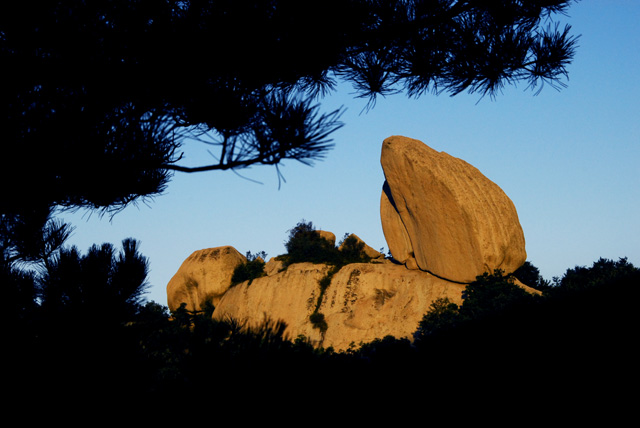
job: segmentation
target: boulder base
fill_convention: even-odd
[[[359,263],[346,265],[334,275],[322,298],[318,311],[323,314],[327,323],[327,331],[323,334],[310,323],[309,316],[314,312],[320,293],[319,280],[323,278],[329,270],[329,266],[321,264],[301,263],[289,266],[287,270],[265,277],[254,279],[250,285],[246,282],[230,288],[221,299],[214,312],[214,319],[232,318],[245,323],[248,327],[261,325],[266,321],[284,321],[287,325],[286,334],[291,340],[303,334],[315,344],[342,350],[389,335],[399,338],[411,338],[422,318],[436,298],[447,297],[460,305],[464,285],[451,283],[419,270],[410,271],[403,266],[388,262],[380,263]]]

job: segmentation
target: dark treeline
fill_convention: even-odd
[[[283,334],[285,326],[275,321],[250,332],[233,320],[213,321],[213,306],[197,314],[180,309],[170,314],[165,306],[144,300],[148,260],[139,253],[136,240],[126,239],[119,250],[110,244],[94,245],[85,253],[61,245],[44,259],[28,262],[9,262],[9,239],[3,239],[4,260],[1,273],[5,293],[4,352],[9,359],[6,371],[20,374],[10,388],[17,394],[86,394],[109,391],[122,397],[165,396],[181,391],[235,391],[259,384],[323,384],[348,380],[353,385],[384,380],[402,386],[423,382],[458,389],[463,381],[468,389],[485,385],[540,385],[549,382],[569,388],[596,380],[614,382],[626,376],[634,364],[635,308],[640,280],[640,271],[625,259],[596,261],[592,266],[568,269],[562,278],[545,281],[528,261],[514,276],[541,290],[539,296],[525,291],[499,272],[483,275],[467,287],[461,306],[442,299],[436,300],[417,327],[413,340],[389,337],[356,346],[346,352],[314,348],[302,337],[288,341]]]

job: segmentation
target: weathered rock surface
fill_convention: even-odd
[[[265,276],[231,286],[232,271],[247,259],[232,247],[228,246],[196,251],[185,261],[167,286],[169,309],[174,311],[184,302],[189,310],[200,310],[207,301],[215,305],[213,317],[217,319],[233,318],[249,327],[260,327],[267,321],[286,323],[286,336],[292,340],[302,335],[317,345],[342,350],[391,335],[396,338],[410,338],[436,298],[446,297],[461,305],[463,289],[479,275],[499,269],[511,274],[526,261],[524,236],[513,203],[498,186],[465,161],[434,150],[418,140],[395,136],[384,140],[381,161],[385,176],[380,206],[383,231],[393,258],[402,264],[394,263],[364,243],[364,251],[371,259],[371,263],[351,263],[331,275],[331,284],[322,292],[320,283],[332,269],[325,264],[295,263],[283,270],[283,261],[273,258],[265,263]],[[312,324],[310,317],[316,310],[324,316],[327,330],[321,331]],[[335,235],[327,231],[317,232],[335,246]],[[536,291],[516,282],[531,293]]]
[[[461,295],[464,285],[451,283],[419,270],[410,271],[404,266],[387,261],[382,263],[360,263],[346,265],[334,275],[318,309],[325,317],[328,327],[324,335],[310,323],[309,316],[314,312],[320,293],[319,280],[323,278],[329,269],[328,265],[305,263],[292,264],[287,270],[253,280],[249,286],[247,282],[231,287],[220,300],[214,312],[214,318],[221,319],[228,317],[247,322],[247,326],[257,326],[269,319],[273,321],[282,320],[288,325],[286,333],[291,340],[302,334],[317,344],[339,350],[347,349],[352,343],[356,345],[389,335],[399,338],[410,337],[416,330],[420,321],[434,300],[439,297],[448,297],[456,303],[461,303]]]
[[[382,190],[380,212],[385,239],[394,258],[411,269],[420,269],[449,280],[468,283],[474,281],[478,275],[500,269],[510,274],[526,261],[524,235],[513,203],[501,189],[473,166],[462,160],[435,150],[418,140],[400,136],[391,136],[382,143],[381,162],[386,179]]]
[[[230,245],[199,250],[192,253],[182,264],[167,286],[168,307],[172,311],[176,310],[182,303],[186,303],[186,309],[192,311],[201,310],[204,302],[209,301],[217,305],[221,297],[229,288],[234,269],[240,264],[246,262],[246,258]]]
[[[276,321],[281,320],[287,323],[289,336],[293,339],[303,332],[308,332],[312,331],[309,319],[320,291],[319,280],[323,278],[329,269],[328,265],[308,263],[297,263],[290,265],[285,271],[273,271],[268,276],[254,279],[250,284],[246,281],[229,289],[216,307],[213,315],[215,319],[224,319],[230,317],[242,322],[247,322],[247,326],[257,326],[268,320]]]

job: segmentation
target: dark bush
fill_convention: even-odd
[[[550,281],[544,279],[540,273],[538,268],[534,266],[531,262],[527,261],[513,273],[513,276],[526,285],[541,291],[548,290],[551,286]]]
[[[303,262],[335,264],[339,258],[339,254],[337,248],[330,242],[320,235],[311,222],[302,221],[289,231],[289,236],[288,241],[284,244],[288,254],[280,257],[284,263],[285,267],[291,264]]]
[[[509,310],[532,302],[536,298],[532,294],[515,284],[512,277],[505,276],[501,270],[497,270],[492,274],[486,273],[477,277],[475,281],[467,286],[463,293],[463,303],[460,308],[460,314],[464,319],[471,320],[476,320]]]
[[[353,235],[349,234],[345,234],[345,237],[341,243],[339,248],[340,250],[340,257],[342,264],[357,263],[367,263],[372,259],[364,251],[365,243],[359,240]]]
[[[246,253],[247,262],[239,265],[235,269],[231,279],[231,287],[245,281],[249,281],[249,286],[254,279],[267,275],[264,271],[266,254],[265,252],[260,252],[256,254],[252,254],[250,251]]]
[[[590,267],[578,266],[567,270],[561,279],[555,279],[555,285],[551,293],[556,295],[596,289],[605,286],[622,281],[634,275],[637,275],[640,270],[628,262],[626,258],[621,258],[617,261],[601,258]]]
[[[451,301],[451,300],[445,297],[436,299],[430,306],[429,310],[423,317],[419,324],[418,329],[415,334],[416,339],[445,331],[455,327],[460,321],[459,306]]]
[[[328,325],[323,314],[319,312],[315,312],[310,315],[309,319],[314,328],[318,329],[323,333],[327,330],[328,326]]]

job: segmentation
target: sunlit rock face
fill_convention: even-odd
[[[186,303],[186,309],[192,311],[200,311],[207,302],[217,305],[221,297],[229,288],[234,270],[240,263],[246,263],[246,258],[230,245],[212,248],[204,249],[193,252],[182,264],[167,286],[167,294],[168,306],[171,311],[178,309],[182,303]]]
[[[390,261],[356,237],[364,246],[363,251],[371,257],[370,263],[349,263],[329,277],[331,282],[323,291],[319,283],[331,272],[331,266],[325,264],[295,263],[284,268],[282,261],[272,257],[266,263],[263,276],[231,286],[232,272],[238,264],[246,262],[246,258],[231,246],[225,246],[196,251],[186,259],[167,286],[169,308],[174,311],[184,302],[188,310],[200,310],[208,301],[216,306],[212,318],[222,320],[234,319],[245,326],[258,328],[268,322],[282,322],[286,325],[285,336],[292,341],[302,335],[316,346],[331,347],[342,350],[388,336],[411,339],[420,321],[435,299],[445,297],[460,305],[464,285],[450,282],[419,270],[408,270],[405,266]],[[327,329],[323,331],[311,322],[311,315],[315,312],[323,314]]]
[[[391,136],[382,143],[381,162],[386,181],[383,186],[380,210],[383,231],[389,248],[394,258],[411,269],[420,269],[449,280],[468,283],[474,281],[478,275],[500,269],[511,274],[525,262],[526,258],[524,235],[514,205],[502,189],[465,161],[435,150],[420,141],[402,136]]]
[[[452,283],[418,270],[409,270],[405,267],[386,260],[372,263],[355,263],[344,266],[333,277],[325,292],[321,294],[319,282],[327,273],[330,267],[323,264],[299,263],[291,265],[285,270],[236,285],[227,291],[214,310],[214,318],[222,320],[230,318],[246,323],[246,327],[258,327],[267,321],[284,321],[287,326],[285,334],[291,341],[302,335],[317,346],[332,347],[336,350],[344,350],[390,335],[394,337],[411,339],[420,321],[435,299],[446,297],[452,301],[461,304],[464,285]],[[327,325],[326,331],[322,332],[310,322],[310,316],[316,309],[320,296],[320,302],[317,311],[323,314]]]
[[[248,327],[261,327],[267,322],[283,322],[286,326],[285,334],[291,341],[302,335],[316,345],[342,350],[388,336],[411,339],[421,320],[436,299],[445,298],[460,305],[465,287],[479,275],[499,269],[511,274],[526,261],[524,237],[514,205],[501,189],[468,163],[444,153],[435,151],[418,140],[396,136],[384,140],[381,161],[386,180],[383,187],[380,209],[383,231],[394,260],[387,259],[356,236],[356,240],[371,259],[369,263],[353,263],[343,266],[336,272],[327,264],[295,263],[285,267],[283,260],[274,257],[266,262],[263,276],[231,286],[232,271],[247,259],[232,247],[226,246],[197,251],[187,258],[167,287],[169,308],[174,311],[184,302],[189,310],[198,310],[208,302],[214,303],[213,319],[232,319]],[[322,236],[335,246],[335,234],[319,230]],[[323,316],[324,328],[311,321],[319,314]]]

